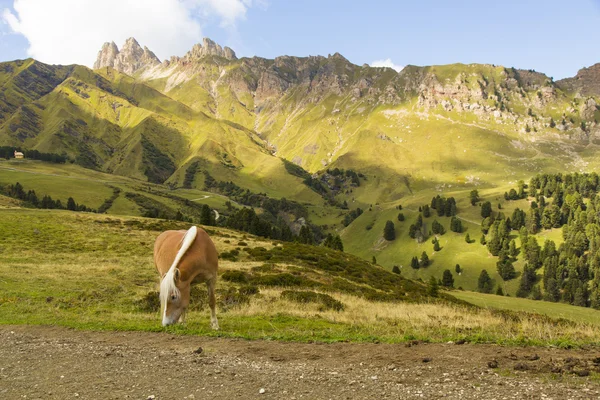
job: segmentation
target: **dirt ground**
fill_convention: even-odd
[[[284,399],[408,399],[412,398],[491,399],[600,399],[600,348],[569,350],[550,348],[526,348],[452,343],[444,344],[409,343],[400,345],[339,343],[335,344],[306,344],[180,336],[160,333],[126,332],[86,332],[54,327],[24,326],[0,326],[0,399]]]

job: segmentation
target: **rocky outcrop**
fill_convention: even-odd
[[[234,51],[228,47],[223,48],[210,39],[205,37],[202,44],[195,44],[192,48],[183,58],[184,61],[191,61],[198,60],[205,57],[210,56],[215,56],[224,58],[228,60],[236,60],[237,58]]]
[[[119,53],[119,49],[114,42],[105,42],[98,54],[97,59],[94,64],[92,68],[97,69],[107,67],[113,67],[116,59]]]
[[[600,95],[600,62],[589,67],[579,70],[576,76],[572,78],[568,78],[557,81],[557,85],[562,89],[567,91],[578,92],[583,96]]]
[[[156,55],[146,47],[142,48],[134,38],[128,38],[120,51],[117,47],[114,42],[104,44],[98,55],[96,62],[94,64],[95,69],[107,67],[111,67],[121,72],[132,75],[141,70],[159,65],[160,61]]]

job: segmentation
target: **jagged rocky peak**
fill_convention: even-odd
[[[156,55],[146,47],[142,48],[134,37],[128,38],[120,51],[114,42],[104,44],[98,55],[96,62],[94,64],[94,68],[111,67],[121,72],[128,74],[133,74],[140,70],[159,65],[160,61]]]
[[[108,66],[113,66],[115,60],[119,53],[118,48],[114,42],[105,42],[98,54],[97,58],[94,64],[94,69],[102,68]]]
[[[195,44],[192,48],[183,58],[187,60],[199,59],[208,56],[217,56],[225,58],[229,60],[236,60],[237,58],[235,52],[231,48],[227,47],[222,48],[221,46],[217,44],[209,38],[204,38],[202,44]]]

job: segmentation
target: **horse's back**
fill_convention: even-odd
[[[181,259],[178,266],[183,281],[194,278],[198,280],[208,280],[216,277],[218,265],[218,255],[214,244],[207,233],[203,229],[198,227],[196,238],[190,247]],[[182,240],[187,231],[183,230],[170,230],[162,233],[156,238],[154,249],[154,259],[157,270],[161,276],[168,271],[175,257],[181,246]]]

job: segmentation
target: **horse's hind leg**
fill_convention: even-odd
[[[216,314],[216,304],[215,293],[216,277],[206,282],[207,284],[209,304],[211,313],[211,325],[212,329],[217,330],[219,329],[219,326]]]

